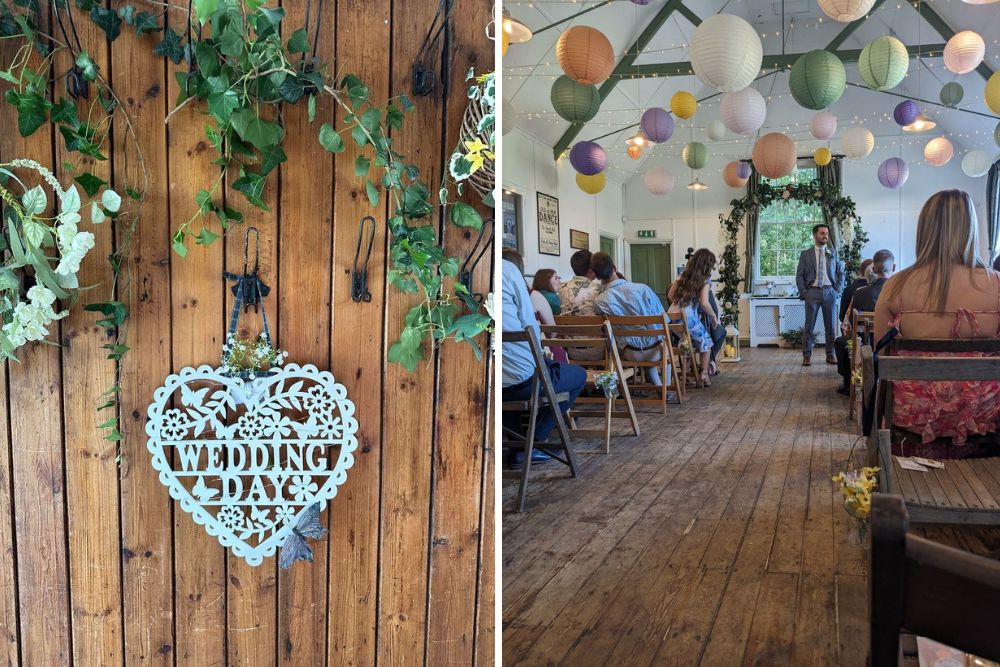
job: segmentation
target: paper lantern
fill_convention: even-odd
[[[665,168],[661,166],[654,166],[645,173],[643,178],[644,184],[648,191],[655,195],[665,195],[671,191],[674,187],[674,176]]]
[[[804,54],[797,59],[792,68],[789,83],[791,94],[798,104],[808,109],[817,110],[826,108],[838,100],[844,92],[846,81],[846,74],[843,64],[837,56],[827,51],[819,49]]]
[[[638,159],[641,155],[641,147],[637,145],[630,145],[627,149],[627,154],[630,158],[634,160]]]
[[[501,30],[502,57],[505,56],[509,45],[509,36],[505,30]]]
[[[597,29],[587,26],[573,26],[565,31],[558,40],[556,46],[557,59],[563,71],[572,79],[583,84],[598,84],[607,80],[616,65],[613,47],[606,36]]]
[[[875,1],[876,0],[819,0],[818,4],[823,12],[831,18],[839,22],[851,22],[860,18],[869,12]]]
[[[1000,145],[1000,123],[999,121],[997,125],[995,128],[994,133],[994,138],[995,142],[999,147]]]
[[[958,105],[964,96],[964,89],[958,82],[949,82],[943,86],[940,92],[939,97],[943,105],[954,107]]]
[[[679,91],[671,97],[670,104],[671,112],[680,119],[689,119],[695,114],[697,107],[697,100],[691,93],[684,91]]]
[[[926,144],[924,150],[924,156],[926,161],[933,166],[942,166],[948,162],[953,157],[953,147],[950,141],[944,137],[937,137]]]
[[[690,44],[689,56],[695,75],[707,85],[721,92],[733,92],[747,87],[758,74],[761,68],[763,52],[761,41],[754,27],[740,17],[730,14],[717,14],[704,19],[694,32]]]
[[[956,74],[964,74],[975,70],[983,60],[985,55],[985,44],[983,39],[977,32],[967,30],[955,34],[948,41],[943,52],[944,65],[950,71]]]
[[[595,117],[600,107],[601,101],[600,94],[596,86],[578,83],[567,76],[562,74],[553,84],[550,93],[550,100],[554,109],[559,116],[570,122],[587,122]]]
[[[631,0],[634,4],[642,6],[648,5],[651,1],[652,0]]]
[[[992,165],[992,161],[987,153],[981,150],[971,150],[963,158],[961,165],[963,172],[968,176],[974,178],[981,177],[987,173]]]
[[[831,162],[832,158],[831,151],[825,147],[821,147],[815,151],[813,155],[814,161],[818,166],[826,166]]]
[[[727,186],[734,188],[742,188],[747,182],[749,174],[749,166],[742,162],[731,162],[723,169],[723,177]],[[746,165],[747,176],[740,176],[740,165]]]
[[[865,84],[872,89],[882,91],[891,89],[900,83],[907,74],[909,62],[909,55],[905,45],[894,37],[884,36],[875,39],[863,48],[858,63],[859,73]]]
[[[853,159],[857,159],[865,157],[871,153],[875,144],[875,140],[873,134],[865,128],[861,127],[853,127],[845,131],[841,139],[841,149],[846,156]]]
[[[751,176],[752,170],[750,163],[745,161],[739,161],[736,170],[737,176],[743,179],[747,179]]]
[[[831,112],[822,111],[813,115],[809,125],[812,136],[818,139],[825,140],[831,138],[835,133],[837,129],[837,119]]]
[[[889,189],[897,189],[903,185],[908,178],[909,171],[906,163],[901,158],[893,157],[882,162],[879,167],[878,172],[878,181],[885,187]]]
[[[722,96],[720,112],[723,123],[730,130],[738,134],[745,135],[755,132],[761,128],[765,120],[766,114],[766,103],[762,95],[754,88],[748,87],[741,90],[727,93]]]
[[[896,123],[901,126],[905,126],[909,125],[915,121],[919,113],[919,107],[913,100],[904,100],[895,107],[893,115]]]
[[[606,154],[603,148],[595,142],[589,141],[582,141],[575,144],[570,152],[570,163],[577,172],[586,175],[593,175],[603,171],[606,165]]]
[[[517,111],[513,104],[505,98],[502,98],[502,135],[507,135],[515,126],[514,122]]]
[[[661,143],[669,140],[673,133],[674,129],[674,121],[668,112],[661,108],[650,108],[645,111],[641,118],[640,126],[643,133],[647,139],[655,143]]]
[[[594,195],[600,192],[605,188],[606,182],[606,176],[603,171],[594,175],[585,175],[578,172],[575,177],[579,189],[588,194]]]
[[[686,145],[682,152],[682,156],[683,160],[688,167],[692,169],[700,169],[704,167],[707,162],[708,154],[706,146],[699,142],[691,142]]]
[[[1000,70],[991,75],[986,84],[984,92],[984,99],[988,107],[995,113],[1000,114]]]
[[[788,175],[796,168],[796,149],[794,141],[781,133],[770,133],[761,137],[756,143],[752,152],[752,160],[755,167],[764,177],[772,179],[778,178]]]
[[[972,5],[979,5],[992,4],[1000,1],[1000,0],[963,0],[964,3]]]
[[[720,120],[716,119],[709,122],[706,128],[706,136],[709,141],[717,141],[721,140],[725,137],[726,127],[724,123]]]

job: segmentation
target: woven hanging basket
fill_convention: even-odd
[[[464,114],[461,135],[464,141],[478,139],[484,144],[490,145],[489,128],[480,132],[477,128],[484,115],[480,100],[476,98],[471,100]],[[493,192],[495,185],[495,164],[494,159],[486,158],[482,167],[470,176],[467,180],[474,190],[484,197]]]

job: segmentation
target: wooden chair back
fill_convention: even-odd
[[[665,313],[654,316],[611,316],[607,318],[611,326],[612,333],[618,345],[623,346],[626,338],[637,338],[650,341],[642,346],[657,343],[661,351],[660,359],[655,361],[639,361],[623,358],[621,363],[628,368],[655,368],[659,370],[662,384],[657,386],[647,382],[642,384],[636,383],[632,386],[633,391],[654,391],[655,398],[632,398],[635,405],[650,405],[659,407],[665,413],[667,396],[672,387],[679,403],[683,401],[684,395],[677,368],[677,360],[675,350],[671,342]],[[670,381],[666,382],[670,368]]]
[[[851,349],[849,387],[849,419],[854,420],[857,413],[857,405],[859,394],[854,379],[855,371],[861,367],[861,357],[860,348],[864,345],[872,345],[874,332],[874,312],[851,309],[851,335],[850,340],[852,344]]]
[[[590,347],[572,344],[563,346],[566,350],[570,362],[589,369],[607,369],[610,362],[607,347]],[[567,316],[554,316],[555,326],[602,326],[606,320],[603,316]],[[560,333],[559,336],[566,336],[570,335]]]
[[[697,387],[703,388],[700,364],[698,357],[693,348],[693,341],[686,320],[679,322],[668,322],[668,328],[679,342],[676,352],[681,362],[678,367],[683,377],[681,385],[686,389],[689,380],[693,379]]]
[[[943,545],[908,533],[908,513],[902,497],[874,493],[872,502],[871,525],[872,542],[870,568],[870,658],[872,667],[896,667],[899,663],[900,631],[922,636],[989,660],[1000,660],[1000,634],[997,630],[997,620],[1000,616],[1000,562]]]

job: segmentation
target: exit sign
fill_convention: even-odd
[[[638,230],[638,238],[656,238],[656,230]]]

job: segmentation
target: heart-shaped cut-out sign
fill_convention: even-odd
[[[299,514],[308,506],[318,502],[322,510],[346,480],[357,447],[355,409],[345,389],[328,371],[318,371],[315,366],[290,364],[273,370],[270,376],[243,380],[206,365],[185,369],[167,378],[164,385],[156,390],[148,412],[146,431],[153,465],[170,494],[199,525],[251,565],[259,565],[265,557],[272,556],[291,533]]]

